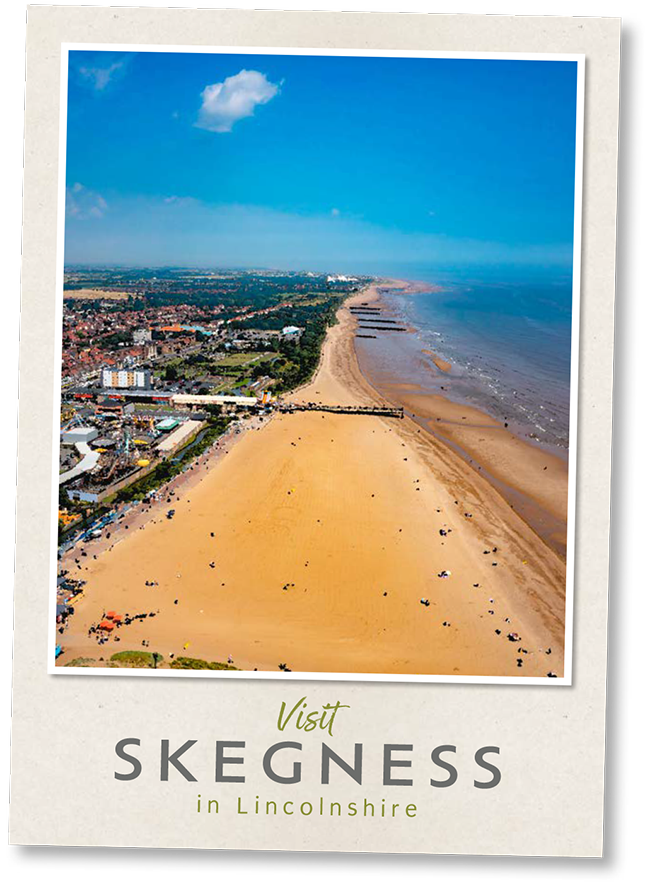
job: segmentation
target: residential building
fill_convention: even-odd
[[[152,381],[152,374],[150,370],[146,369],[121,369],[103,368],[101,375],[101,384],[103,388],[140,389],[145,389],[150,388]]]

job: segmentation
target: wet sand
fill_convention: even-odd
[[[419,426],[413,419],[301,412],[277,416],[247,433],[182,495],[172,521],[161,511],[142,528],[131,529],[115,546],[74,562],[79,550],[66,555],[63,566],[87,582],[85,593],[59,642],[65,648],[59,666],[79,657],[108,660],[110,653],[128,649],[159,651],[168,663],[174,654],[224,662],[230,657],[238,668],[276,671],[281,663],[296,671],[536,677],[563,673],[565,564],[479,471],[438,436]],[[383,404],[383,398],[361,374],[353,345],[356,324],[347,307],[378,299],[376,287],[354,297],[338,313],[339,323],[329,330],[315,379],[291,397],[293,401],[348,405]],[[117,631],[118,640],[99,645],[87,629],[109,609],[123,614],[156,613]],[[516,466],[503,439],[490,451],[490,460]],[[456,424],[444,418],[443,425],[452,436]],[[494,440],[498,432],[485,430],[486,442]]]
[[[434,365],[441,371],[445,373],[449,373],[452,367],[450,363],[436,355],[436,354],[429,350],[424,349],[422,352],[430,357]]]
[[[451,365],[431,350],[421,349],[420,354],[431,357],[432,365],[420,356],[420,361],[433,372],[434,388],[429,390],[406,380],[393,380],[382,373],[377,361],[364,349],[358,348],[360,371],[371,380],[383,400],[402,406],[412,419],[435,437],[449,445],[463,460],[481,473],[497,490],[507,502],[559,556],[566,558],[568,495],[568,460],[561,453],[538,444],[510,429],[504,423],[478,408],[453,401],[439,391],[449,391]],[[392,309],[376,295],[369,303],[392,315]]]

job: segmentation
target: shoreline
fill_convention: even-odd
[[[241,669],[276,670],[280,664],[296,671],[509,677],[563,675],[564,617],[564,564],[479,473],[407,416],[402,419],[301,412],[275,416],[240,441],[188,489],[172,520],[161,519],[128,532],[116,552],[106,551],[72,566],[75,576],[87,580],[86,592],[59,641],[65,650],[62,665],[76,658],[93,659],[97,667],[114,652],[143,649],[160,652],[166,662],[179,655],[232,664]],[[346,405],[383,403],[383,397],[362,374],[354,345],[355,321],[348,310],[354,303],[377,299],[382,280],[348,299],[337,313],[338,324],[329,327],[313,379],[288,397],[294,401]],[[146,616],[100,645],[87,630],[107,610]]]
[[[420,427],[449,446],[459,456],[478,470],[557,555],[566,560],[568,492],[568,460],[556,451],[540,443],[524,439],[504,426],[504,422],[474,405],[465,403],[401,380],[390,380],[380,386],[363,350],[363,356],[357,356],[360,370],[380,396],[392,404],[403,405],[405,411]],[[437,387],[450,378],[451,365],[433,351],[421,348],[420,353],[428,356],[438,371]],[[416,281],[408,293],[423,290]],[[370,302],[377,305],[383,297],[378,293]],[[380,288],[390,287],[381,283]]]

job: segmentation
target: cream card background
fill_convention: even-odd
[[[619,23],[614,19],[448,16],[31,7],[28,26],[23,293],[21,336],[20,410],[12,757],[11,841],[20,844],[114,845],[600,856],[602,845],[605,677],[618,93]],[[586,54],[585,146],[583,200],[583,253],[573,686],[556,688],[491,686],[253,681],[226,683],[213,679],[50,676],[46,672],[49,574],[50,456],[54,395],[48,383],[53,369],[60,47],[65,42],[329,47]],[[282,737],[275,724],[281,700],[295,701],[305,693],[311,703],[340,699],[352,706],[338,721],[333,748],[349,759],[354,741],[365,744],[365,780],[360,790],[339,772],[331,787],[320,791],[318,737],[303,738],[303,782],[285,793],[263,777],[260,764],[263,751]],[[196,793],[234,803],[237,796],[271,798],[356,800],[416,802],[418,815],[414,820],[196,815]],[[187,785],[178,775],[161,784],[151,759],[136,783],[115,782],[115,741],[140,736],[143,752],[158,754],[159,738],[200,740],[191,759],[201,782]],[[216,739],[245,739],[246,786],[219,788],[211,780]],[[383,792],[379,759],[385,742],[414,744],[414,787]],[[461,780],[447,790],[429,786],[430,750],[441,743],[457,745]],[[490,792],[473,788],[472,752],[483,745],[499,745],[503,782]]]

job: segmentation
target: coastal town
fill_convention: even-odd
[[[110,537],[112,528],[143,505],[160,501],[162,488],[192,469],[199,457],[219,447],[226,436],[258,423],[275,411],[294,410],[281,396],[308,379],[316,365],[325,331],[339,305],[350,294],[366,286],[370,279],[342,275],[262,271],[145,270],[74,268],[66,270],[63,315],[59,469],[58,556]],[[56,647],[56,657],[63,654],[62,634],[85,584],[61,569],[58,580],[56,622],[61,641]],[[115,627],[111,616],[102,624]]]
[[[307,379],[315,363],[330,315],[350,292],[365,284],[355,277],[270,272],[200,273],[181,270],[75,270],[67,271],[63,312],[60,477],[62,507],[70,501],[86,506],[103,502],[135,481],[149,475],[159,461],[176,457],[178,451],[195,442],[214,418],[270,412],[280,394]],[[62,531],[73,523],[61,510]]]

